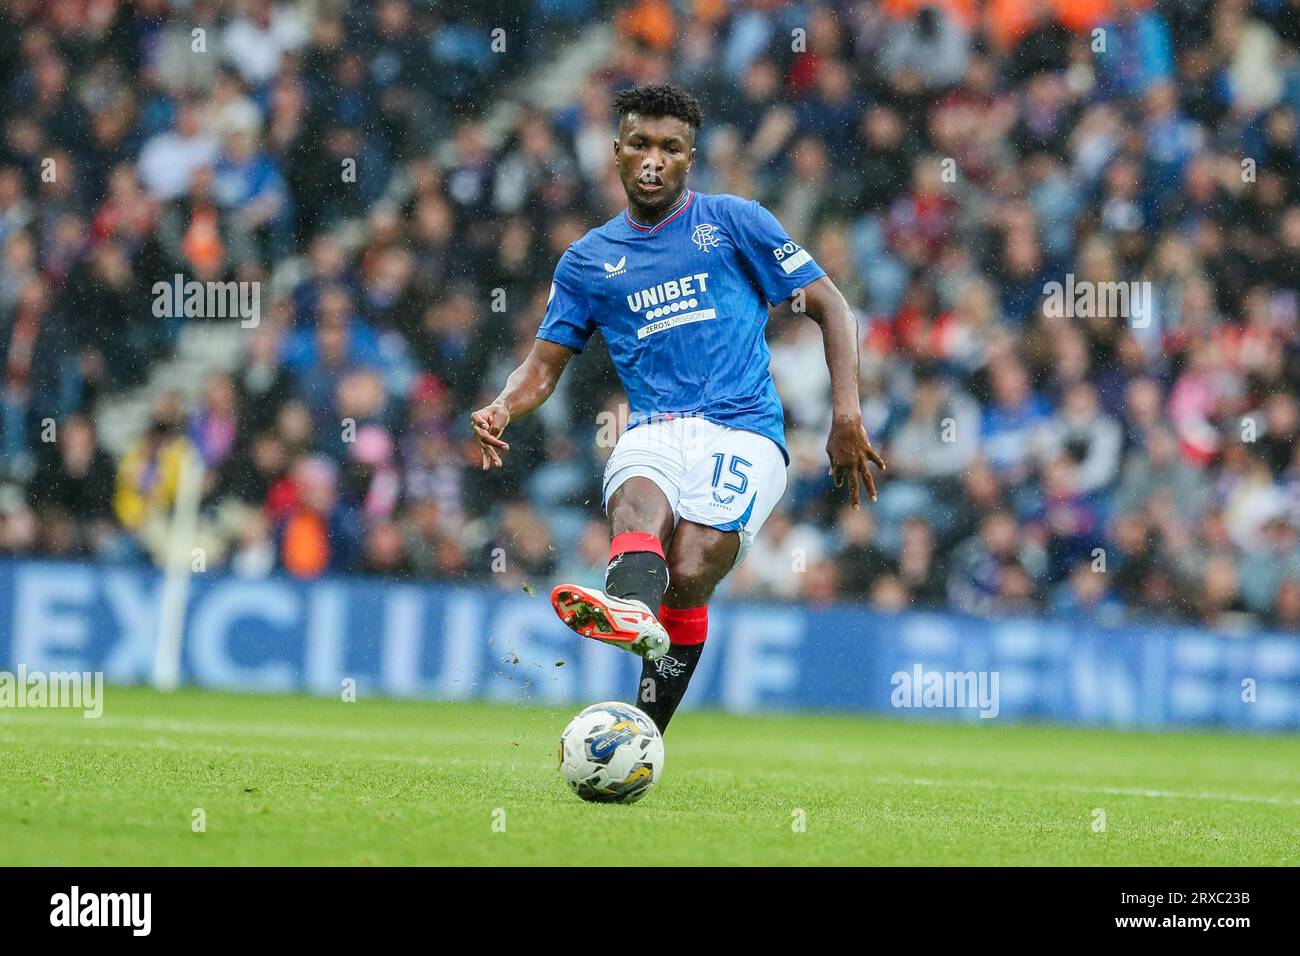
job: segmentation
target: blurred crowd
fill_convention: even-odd
[[[829,386],[818,328],[784,308],[769,332],[792,458],[788,492],[723,595],[997,614],[1050,612],[1093,621],[1179,620],[1227,631],[1300,628],[1300,0],[826,0],[518,0],[511,2],[191,0],[13,0],[0,14],[0,468],[0,550],[160,563],[187,458],[204,462],[198,531],[206,565],[249,575],[356,573],[539,589],[559,577],[599,582],[608,552],[598,481],[627,410],[607,356],[595,340],[539,414],[511,425],[506,468],[483,474],[466,422],[530,348],[560,253],[626,205],[610,159],[612,93],[631,84],[668,80],[696,92],[706,113],[691,185],[760,199],[834,279],[860,317],[864,421],[890,464],[877,505],[854,511],[826,475]],[[146,382],[191,318],[156,318],[150,288],[178,272],[201,281],[261,281],[265,300],[236,371],[211,377],[197,403],[158,393],[149,426],[120,458],[97,440],[96,403]],[[557,110],[496,108],[550,76],[571,44],[598,42],[597,22],[614,28],[608,51]],[[1050,284],[1132,289],[1125,308],[1055,308]]]

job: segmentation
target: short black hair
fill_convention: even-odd
[[[702,124],[702,111],[696,98],[686,91],[670,84],[648,84],[620,91],[614,98],[613,105],[620,122],[627,114],[636,114],[643,117],[673,117],[681,120],[691,127],[694,132],[698,132]]]

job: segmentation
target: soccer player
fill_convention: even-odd
[[[865,433],[859,408],[857,324],[844,298],[807,250],[795,244],[765,207],[734,196],[698,194],[686,185],[702,120],[699,105],[690,94],[670,85],[648,85],[620,92],[613,102],[620,121],[612,152],[629,203],[626,211],[571,245],[557,263],[546,313],[531,351],[492,403],[470,415],[485,470],[498,465],[510,446],[501,436],[510,422],[534,411],[551,395],[567,363],[599,329],[630,403],[631,417],[605,468],[602,494],[613,537],[603,590],[560,584],[551,594],[559,618],[578,634],[621,647],[643,657],[641,707],[665,730],[690,681],[707,637],[708,602],[716,586],[740,560],[785,490],[787,461],[782,408],[769,370],[770,356],[764,335],[770,307],[789,300],[821,327],[831,383],[833,418],[826,448],[837,487],[847,481],[854,508],[860,503],[859,479],[874,502],[877,496],[869,464],[886,467]]]

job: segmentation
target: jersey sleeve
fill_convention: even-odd
[[[773,214],[757,202],[751,200],[740,206],[732,217],[732,236],[746,265],[757,281],[769,305],[775,305],[786,300],[798,290],[826,275],[808,251],[792,240]]]
[[[595,329],[589,297],[585,294],[578,280],[572,251],[568,250],[560,259],[555,270],[545,315],[535,337],[559,344],[580,352]]]

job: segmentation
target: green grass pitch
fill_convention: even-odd
[[[1142,734],[1045,727],[923,724],[850,717],[679,714],[667,737],[666,775],[652,793],[635,806],[585,805],[566,789],[555,770],[558,734],[575,708],[261,696],[109,687],[101,720],[66,711],[0,711],[0,865],[288,865],[553,864],[572,865],[831,864],[1293,865],[1300,862],[1300,740],[1201,733]],[[205,832],[194,832],[195,810],[203,810]]]

